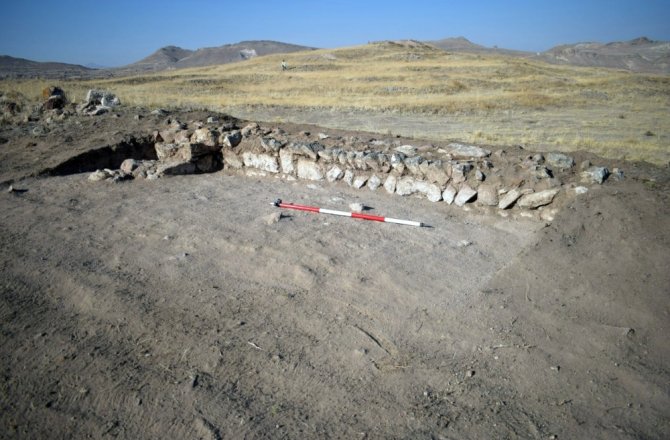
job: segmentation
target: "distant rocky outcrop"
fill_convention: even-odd
[[[670,42],[662,41],[654,41],[645,37],[641,37],[636,39],[624,42],[601,43],[591,42],[557,46],[547,51],[537,55],[533,58],[556,64],[565,64],[581,66],[613,68],[639,72],[666,74],[670,74]]]

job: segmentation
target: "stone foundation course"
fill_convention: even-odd
[[[400,196],[418,196],[435,203],[440,202],[465,208],[471,204],[501,211],[513,209],[529,211],[543,210],[542,218],[549,221],[556,211],[546,209],[558,201],[586,192],[589,186],[603,184],[611,173],[605,168],[583,164],[577,167],[573,158],[563,153],[508,154],[503,148],[495,150],[480,146],[452,142],[441,145],[412,145],[393,138],[364,138],[353,136],[332,136],[326,133],[302,132],[291,134],[278,127],[266,127],[253,122],[242,126],[229,122],[220,125],[217,117],[211,117],[204,121],[184,122],[168,117],[152,134],[158,160],[144,160],[129,159],[123,162],[119,170],[101,170],[91,175],[91,180],[123,181],[133,178],[158,179],[166,176],[223,171],[255,176],[273,176],[289,180],[322,181],[346,184],[362,191],[382,191]]]

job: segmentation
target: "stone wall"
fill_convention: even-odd
[[[231,123],[220,125],[217,118],[212,117],[205,121],[193,121],[188,124],[168,118],[153,134],[158,161],[141,161],[130,159],[123,163],[119,171],[107,170],[90,177],[94,180],[123,180],[127,177],[155,179],[170,175],[213,172],[223,170],[255,176],[277,176],[290,180],[325,181],[333,183],[340,181],[360,190],[382,191],[401,196],[421,196],[432,202],[442,202],[459,206],[474,204],[502,211],[512,209],[533,210],[553,204],[556,200],[587,191],[586,185],[601,184],[610,174],[606,168],[581,164],[578,171],[573,158],[562,153],[534,154],[509,154],[501,149],[494,151],[479,146],[451,143],[442,146],[426,145],[415,146],[393,139],[364,139],[353,136],[342,137],[304,132],[290,134],[279,128],[263,127],[254,122],[241,128]]]

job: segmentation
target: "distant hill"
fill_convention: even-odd
[[[202,48],[195,50],[190,50],[172,46],[163,47],[147,57],[135,63],[111,70],[128,72],[161,71],[159,70],[207,66],[243,61],[250,58],[271,54],[286,53],[309,50],[314,50],[314,48],[291,44],[272,41],[261,41],[247,41],[215,47]]]
[[[38,77],[51,79],[70,78],[80,76],[87,76],[96,70],[79,65],[54,62],[40,62],[4,55],[0,55],[0,78],[34,78]]]
[[[512,56],[529,57],[534,53],[495,47],[490,48],[474,43],[463,37],[451,37],[443,39],[425,42],[446,51],[453,52],[482,53],[491,54],[500,54]]]
[[[557,46],[536,56],[537,59],[556,64],[562,64],[623,69],[636,72],[670,74],[670,42],[654,41],[644,37],[624,42],[601,43],[589,42]]]

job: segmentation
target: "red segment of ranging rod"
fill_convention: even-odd
[[[274,206],[282,208],[327,214],[343,216],[366,220],[391,223],[421,227],[423,224],[419,222],[372,215],[358,213],[334,210],[310,206],[294,204],[292,203],[284,203],[281,199],[277,199],[273,204]]]

